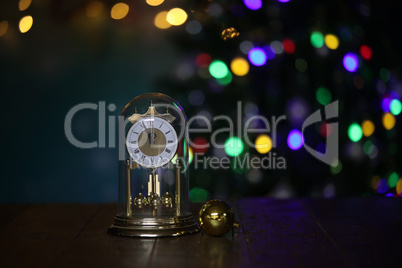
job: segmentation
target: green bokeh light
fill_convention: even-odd
[[[359,124],[355,123],[354,123],[350,125],[348,131],[348,135],[351,141],[355,142],[359,141],[362,137],[362,134],[363,136],[362,130]]]
[[[386,83],[389,81],[390,75],[389,71],[387,69],[383,68],[381,68],[379,74],[380,77],[383,82]]]
[[[224,62],[217,60],[216,60],[212,62],[209,67],[209,71],[212,76],[217,79],[225,78],[228,75],[229,71],[228,67],[227,66]]]
[[[330,170],[333,176],[334,175],[335,175],[339,173],[339,171],[340,173],[343,167],[343,165],[341,161],[337,160],[337,162],[335,166],[332,166],[332,164]]]
[[[240,155],[243,152],[244,146],[243,142],[237,137],[233,136],[228,138],[225,143],[225,151],[227,154],[228,155],[232,157]]]
[[[301,72],[305,72],[307,70],[308,66],[308,65],[307,61],[301,58],[300,58],[295,61],[295,66],[297,70]]]
[[[202,188],[194,187],[196,188],[192,188],[189,192],[190,201],[196,203],[201,203],[205,202],[209,199],[210,193],[206,190]]]
[[[331,92],[327,89],[323,87],[321,87],[317,89],[316,94],[317,101],[322,105],[326,105],[330,103],[332,100],[332,96]]]
[[[388,178],[388,184],[390,188],[392,188],[396,186],[398,182],[399,177],[397,173],[395,172],[393,172]]]
[[[374,148],[374,146],[372,142],[368,140],[364,143],[363,150],[366,155],[372,154],[371,153],[373,152]]]
[[[318,31],[315,31],[311,34],[310,39],[311,43],[314,47],[319,48],[321,48],[324,44],[324,37],[322,33]]]
[[[228,84],[232,81],[232,75],[229,71],[228,73],[225,77],[217,79],[218,84],[222,85],[223,86],[227,85]]]
[[[400,101],[396,99],[393,99],[391,102],[390,106],[390,110],[393,115],[399,115],[401,113],[402,109],[402,105]]]

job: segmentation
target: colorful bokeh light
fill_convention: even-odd
[[[201,53],[203,54],[199,54],[196,58],[196,62],[197,66],[202,67],[207,67],[211,64],[212,60],[212,58],[209,54],[205,53]]]
[[[267,57],[265,52],[263,49],[259,48],[252,48],[249,52],[248,54],[248,58],[252,65],[253,64],[255,66],[260,66],[264,65],[267,61]]]
[[[369,120],[365,120],[365,122],[364,120],[361,126],[362,130],[364,136],[367,137],[371,136],[375,130],[375,126],[373,122]]]
[[[24,11],[24,10],[28,9],[32,2],[32,0],[20,0],[19,3],[19,9],[20,11]]]
[[[389,113],[385,113],[382,118],[382,122],[385,129],[390,130],[395,126],[396,120],[393,114]]]
[[[316,98],[318,102],[322,105],[328,105],[332,100],[332,96],[331,92],[327,89],[323,87],[319,87],[316,92]]]
[[[242,140],[235,136],[231,136],[233,137],[228,138],[225,143],[224,146],[226,154],[232,157],[238,156],[242,153],[244,149],[244,145],[242,141]]]
[[[271,151],[272,147],[272,141],[271,139],[268,135],[264,134],[263,134],[258,136],[255,142],[255,146],[258,153],[259,152],[261,154],[265,154]]]
[[[290,132],[287,138],[287,143],[290,149],[294,150],[298,150],[299,149],[303,146],[304,142],[304,138],[301,132],[300,131],[295,129]]]
[[[392,172],[388,178],[388,184],[389,188],[391,188],[396,187],[396,186],[398,182],[399,177],[397,173],[395,172],[393,172],[393,174]]]
[[[234,74],[238,76],[246,76],[249,71],[249,64],[247,60],[241,57],[236,57],[238,58],[233,59],[230,65],[231,70],[233,73]]]
[[[189,197],[191,202],[198,203],[202,203],[206,202],[209,198],[210,194],[207,190],[202,188],[194,187],[189,192]]]
[[[362,45],[360,48],[360,55],[361,55],[363,59],[368,60],[370,60],[372,56],[372,51],[370,47],[366,45]]]
[[[209,67],[209,71],[212,76],[217,79],[221,79],[226,77],[227,75],[228,77],[229,70],[226,64],[223,62],[219,60],[216,60],[212,62]]]
[[[3,21],[1,22],[0,23],[0,36],[6,35],[4,34],[7,32],[8,28],[8,21]]]
[[[247,8],[251,10],[257,10],[261,8],[262,6],[262,1],[260,0],[243,0],[244,3]]]
[[[172,8],[167,14],[166,18],[169,23],[174,26],[179,26],[185,23],[188,17],[187,13],[182,9],[180,8]]]
[[[146,3],[151,6],[157,6],[161,5],[164,1],[165,0],[146,0]]]
[[[339,41],[338,37],[332,34],[327,34],[325,37],[325,43],[328,48],[332,50],[336,50],[339,46]]]
[[[393,115],[399,115],[401,113],[402,109],[402,105],[400,101],[396,99],[393,99],[390,104],[390,110]]]
[[[350,72],[354,72],[357,70],[359,62],[357,57],[356,54],[352,53],[348,53],[344,56],[343,61],[343,65],[346,70]]]
[[[348,135],[351,141],[353,142],[357,142],[362,138],[363,134],[362,129],[359,124],[355,123],[354,123],[350,125],[348,129]]]
[[[167,20],[167,17],[168,11],[161,11],[155,16],[154,23],[155,26],[160,29],[166,29],[172,26],[171,25]]]
[[[127,16],[127,15],[129,11],[129,6],[125,3],[117,3],[112,7],[110,15],[113,19],[118,20],[122,19]]]
[[[26,16],[22,18],[19,23],[19,28],[21,33],[25,33],[29,31],[31,28],[33,24],[33,20],[32,16]]]
[[[295,51],[296,47],[294,42],[292,41],[294,40],[288,39],[284,39],[282,42],[283,49],[285,53],[289,54],[293,54]]]
[[[387,97],[383,99],[381,103],[381,106],[384,112],[388,112],[390,111],[391,101],[393,101],[389,98]]]
[[[324,37],[322,33],[318,31],[313,31],[310,37],[310,41],[312,45],[316,48],[321,48],[324,44]]]

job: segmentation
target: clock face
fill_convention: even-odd
[[[140,120],[134,123],[130,128],[126,136],[126,145],[129,155],[135,162],[144,167],[151,168],[155,168],[160,167],[166,164],[175,156],[178,145],[178,140],[176,132],[171,124],[167,121],[158,117],[148,117]]]

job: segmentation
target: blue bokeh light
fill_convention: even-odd
[[[254,48],[249,51],[248,56],[250,63],[256,66],[261,66],[265,64],[267,60],[267,56],[264,50],[260,48]]]
[[[257,10],[261,8],[262,6],[262,1],[260,0],[243,0],[244,3],[246,7],[250,9],[251,10]]]
[[[298,150],[299,149],[303,146],[304,142],[304,139],[302,133],[298,130],[292,130],[289,134],[287,139],[287,143],[290,149],[294,150]]]
[[[345,69],[350,72],[354,72],[357,70],[359,61],[358,62],[358,57],[353,53],[348,53],[344,56],[343,60],[343,64]]]

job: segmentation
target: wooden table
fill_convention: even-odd
[[[233,237],[230,233],[222,237],[211,237],[207,235],[197,234],[174,238],[156,238],[150,239],[117,237],[107,234],[107,229],[112,222],[117,207],[113,204],[96,204],[92,205],[68,204],[0,205],[0,267],[178,267],[392,267],[399,267],[402,262],[402,198],[376,198],[320,199],[301,199],[279,200],[268,198],[249,198],[230,203],[235,209],[241,225]],[[202,204],[193,204],[196,212]]]

